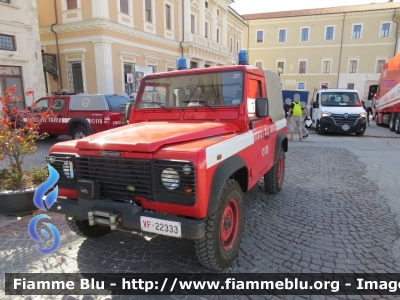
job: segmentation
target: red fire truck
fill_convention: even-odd
[[[375,106],[375,118],[377,125],[388,125],[390,130],[400,134],[400,53],[391,59],[382,67],[377,100]]]
[[[67,222],[72,230],[82,236],[95,237],[116,229],[195,240],[196,253],[201,263],[208,268],[219,270],[228,267],[236,257],[240,248],[242,233],[245,225],[244,200],[243,192],[248,191],[262,179],[267,193],[275,194],[281,190],[284,176],[285,153],[288,149],[288,140],[286,134],[286,121],[282,104],[282,94],[278,74],[244,64],[238,65],[187,70],[183,67],[176,71],[148,75],[143,78],[132,109],[128,125],[89,136],[82,139],[59,143],[52,147],[47,161],[59,172],[59,197],[49,210],[67,215]]]

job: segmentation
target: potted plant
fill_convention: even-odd
[[[16,87],[7,88],[4,95],[0,95],[0,161],[8,159],[8,168],[4,169],[0,169],[0,213],[5,214],[16,214],[20,215],[32,212],[37,209],[33,203],[33,196],[36,188],[39,184],[47,179],[47,170],[45,166],[39,169],[33,168],[29,171],[24,171],[22,167],[26,155],[31,155],[37,151],[36,140],[44,138],[47,134],[39,132],[39,127],[43,120],[51,116],[51,112],[42,110],[33,106],[22,110],[18,108],[18,104],[21,100],[21,96],[15,96]],[[26,96],[34,95],[33,89],[28,89]]]

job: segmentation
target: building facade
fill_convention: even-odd
[[[361,99],[368,99],[376,90],[380,76],[381,66],[389,59],[399,52],[399,48],[397,34],[400,9],[400,3],[389,2],[373,4],[317,9],[252,14],[243,16],[249,26],[247,35],[249,50],[249,62],[263,68],[273,70],[282,69],[281,80],[283,89],[290,90],[305,90],[310,92],[310,99],[313,95],[314,90],[325,85],[331,88],[353,88],[358,90]]]
[[[232,0],[82,0],[37,0],[41,43],[44,57],[48,57],[48,67],[46,71],[47,94],[65,89],[71,92],[82,93],[125,93],[130,94],[138,88],[139,79],[147,73],[171,71],[177,68],[176,62],[179,57],[186,58],[188,67],[192,68],[216,66],[236,63],[237,52],[242,47],[247,26],[242,17],[229,7]]]
[[[37,9],[35,1],[15,0],[0,0],[0,24],[1,28],[0,33],[0,93],[4,94],[6,88],[16,85],[17,90],[16,95],[21,95],[24,105],[31,105],[33,100],[33,96],[25,96],[24,91],[29,88],[34,89],[36,98],[40,97],[45,95],[44,76],[40,43]]]

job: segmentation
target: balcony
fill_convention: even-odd
[[[204,46],[208,46],[207,38],[201,36],[197,34],[195,34],[194,37],[194,41],[199,44]]]
[[[210,40],[209,43],[209,47],[215,50],[219,50],[219,44],[215,42]]]

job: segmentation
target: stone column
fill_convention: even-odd
[[[94,46],[94,50],[96,66],[96,75],[97,89],[97,93],[106,94],[114,93],[113,75],[112,54],[112,42],[102,38],[97,41],[93,42]]]
[[[98,0],[94,1],[91,1],[92,5],[92,18],[98,18],[109,19],[109,11],[108,0]]]
[[[200,0],[200,13],[199,28],[199,32],[198,32],[203,38],[205,35],[205,0]]]
[[[190,1],[183,0],[181,1],[184,1],[184,25],[185,31],[184,36],[185,36],[184,40],[188,42],[191,41],[192,41],[191,36],[191,6]]]

